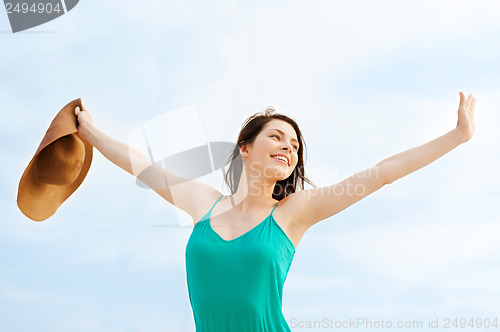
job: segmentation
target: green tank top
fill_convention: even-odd
[[[215,205],[223,196],[223,194],[194,227],[187,244],[185,254],[188,291],[196,328],[196,332],[280,332],[291,331],[282,312],[282,289],[295,253],[294,245],[272,216],[276,204],[268,217],[248,232],[232,240],[225,240],[216,233],[210,225],[211,213]]]

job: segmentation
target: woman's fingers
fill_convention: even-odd
[[[458,113],[460,113],[460,110],[463,109],[465,100],[464,96],[462,92],[459,92],[460,100],[458,109]]]
[[[476,99],[477,98],[473,98],[470,108],[471,113],[472,117],[473,118],[474,118],[474,114],[475,114],[474,110]]]
[[[82,111],[84,111],[88,113],[87,109],[86,109],[85,105],[82,104]]]
[[[471,94],[469,94],[467,100],[465,100],[465,95],[461,92],[459,92],[460,96],[460,101],[459,108],[463,107],[466,108],[473,108],[475,104],[476,98]]]
[[[466,101],[465,100],[465,104],[463,105],[465,109],[469,109],[471,101],[472,101],[472,96],[470,93]]]

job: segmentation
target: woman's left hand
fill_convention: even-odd
[[[458,118],[457,125],[456,129],[462,134],[464,138],[464,142],[468,141],[473,135],[475,128],[473,120],[474,118],[474,108],[476,100],[470,93],[466,101],[465,96],[462,92],[459,92],[460,96],[460,102],[458,112]]]

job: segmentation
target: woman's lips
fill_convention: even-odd
[[[272,159],[286,166],[288,166],[286,162],[283,161],[278,159],[271,156]]]

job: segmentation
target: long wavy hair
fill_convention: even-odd
[[[224,179],[232,195],[237,191],[243,168],[243,161],[240,152],[240,147],[245,144],[252,144],[257,136],[261,131],[265,124],[274,119],[284,120],[294,128],[299,142],[298,157],[298,161],[291,175],[286,179],[277,182],[273,190],[272,197],[279,201],[291,194],[297,191],[297,189],[304,190],[304,182],[316,187],[305,175],[304,170],[304,157],[305,142],[297,124],[293,119],[283,114],[277,113],[273,106],[268,106],[265,111],[256,113],[245,120],[240,131],[235,148],[234,148],[226,166],[228,166],[228,170],[224,175]]]

